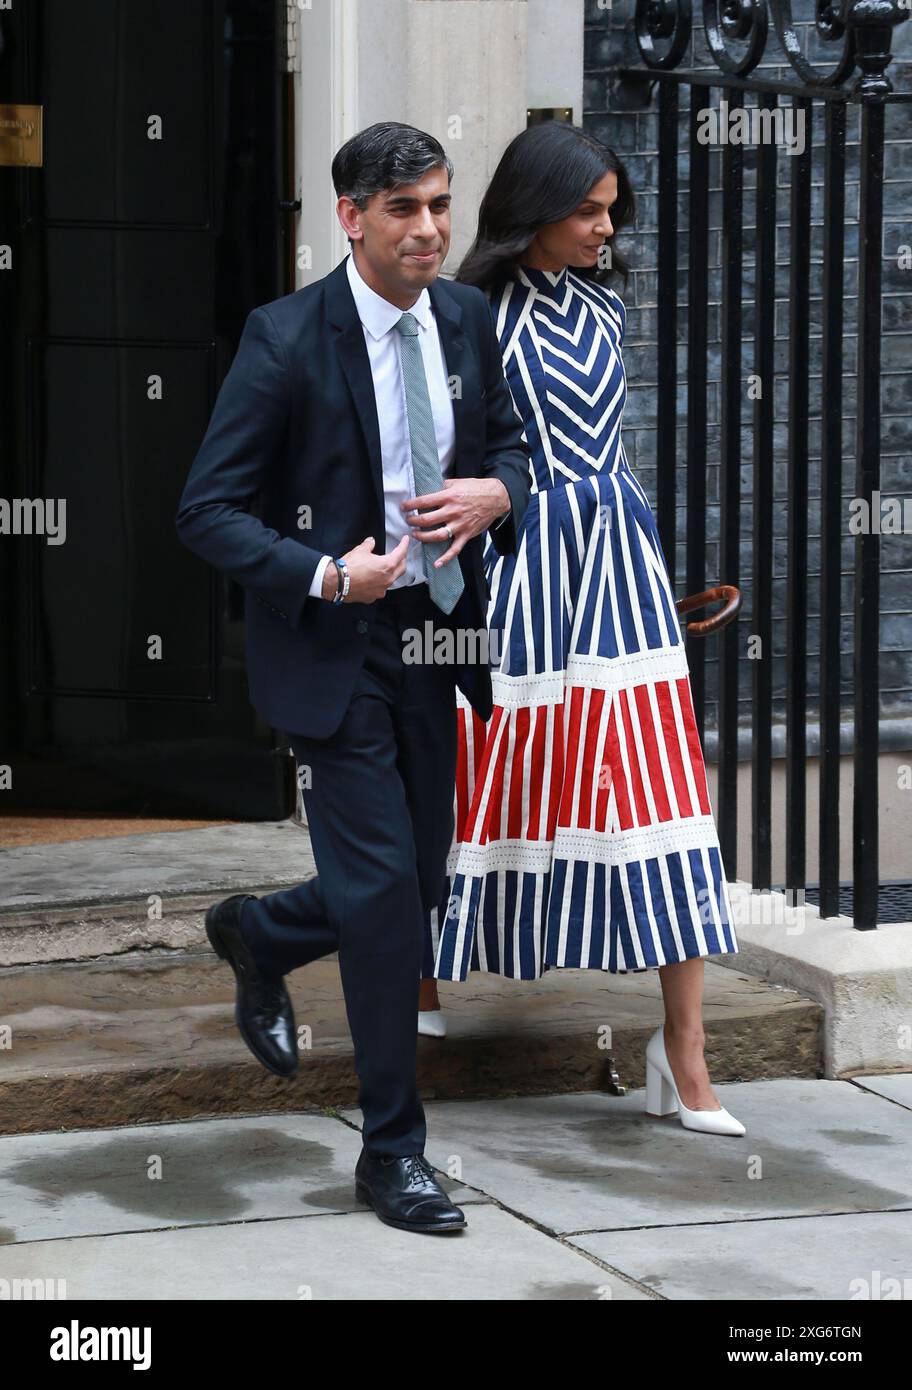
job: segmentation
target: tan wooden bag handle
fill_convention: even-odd
[[[722,584],[697,594],[684,597],[676,603],[678,614],[685,614],[714,602],[722,602],[725,606],[705,619],[691,622],[686,625],[687,631],[696,636],[706,636],[716,633],[725,627],[737,617],[742,603],[742,595],[740,589],[732,585]]]

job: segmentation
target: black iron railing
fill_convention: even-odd
[[[822,114],[824,185],[822,300],[819,899],[823,916],[839,912],[840,671],[843,413],[846,114],[851,103],[860,107],[860,182],[855,495],[873,511],[880,473],[881,299],[885,107],[912,100],[912,93],[894,93],[888,72],[893,27],[910,17],[902,0],[816,0],[814,42],[833,59],[822,69],[806,58],[788,0],[704,0],[705,41],[718,71],[683,68],[692,38],[691,0],[637,0],[636,35],[644,66],[620,70],[622,106],[646,106],[657,83],[659,128],[657,520],[674,579],[678,468],[676,421],[677,390],[679,93],[689,87],[689,210],[686,459],[686,586],[689,593],[705,589],[708,582],[741,583],[741,424],[752,423],[752,633],[765,657],[752,664],[752,884],[760,890],[772,887],[774,418],[777,144],[773,138],[757,142],[753,371],[763,386],[749,422],[742,422],[742,320],[744,145],[726,142],[722,156],[720,571],[706,575],[707,315],[696,308],[708,302],[710,147],[698,137],[715,88],[728,104],[750,92],[770,131],[790,103],[792,119],[804,120],[804,150],[791,155],[789,202],[790,261],[788,323],[785,832],[786,888],[797,893],[805,888],[808,677],[809,340],[811,293],[812,140],[814,123]],[[876,927],[878,902],[879,536],[873,527],[854,537],[854,696],[853,912],[856,928]],[[719,636],[719,770],[717,813],[726,872],[736,875],[739,630],[734,623]],[[705,644],[690,643],[693,694],[701,730],[705,721]],[[793,68],[795,80],[754,73],[763,59]],[[770,58],[770,13],[784,56]]]

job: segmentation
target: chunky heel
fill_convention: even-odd
[[[722,1107],[716,1110],[690,1110],[681,1100],[668,1058],[664,1040],[664,1029],[660,1026],[649,1039],[646,1049],[646,1113],[656,1116],[663,1116],[677,1112],[681,1123],[685,1128],[706,1133],[740,1137],[746,1133],[745,1126]]]
[[[366,1186],[360,1182],[356,1181],[355,1188],[355,1196],[357,1201],[367,1205],[371,1205]]]
[[[647,1060],[646,1071],[646,1113],[657,1116],[663,1116],[675,1113],[678,1109],[678,1102],[674,1091],[662,1075],[658,1068]]]

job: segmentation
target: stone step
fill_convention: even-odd
[[[39,930],[44,919],[53,924],[51,944],[60,958],[76,958],[85,953],[80,923],[90,927],[107,911],[114,928],[128,912],[134,933],[146,930],[151,945],[157,930],[167,930],[166,911],[161,921],[155,917],[156,904],[164,904],[168,911],[198,894],[211,901],[232,893],[294,885],[315,871],[307,827],[290,820],[278,822],[239,823],[180,831],[168,831],[17,846],[0,850],[0,965],[47,957],[27,953],[42,944]],[[112,950],[124,949],[115,942]]]
[[[0,1132],[9,1134],[241,1114],[333,1108],[357,1103],[357,1086],[337,962],[333,957],[291,974],[289,984],[299,1027],[310,1029],[297,1077],[288,1082],[266,1073],[247,1051],[233,1024],[233,974],[201,943],[203,902],[193,901],[165,914],[175,929],[174,949],[129,950],[129,932],[118,937],[123,954],[85,961],[13,965],[0,969]],[[441,997],[450,1028],[446,1039],[419,1038],[419,1082],[425,1099],[483,1098],[611,1089],[615,1075],[626,1088],[644,1085],[644,1043],[664,1016],[657,972],[621,975],[592,971],[551,971],[539,982],[516,982],[476,973],[464,984],[442,984]],[[715,1082],[819,1075],[822,1008],[794,991],[709,962],[707,967],[704,1014],[709,1070]],[[47,937],[43,959],[53,956],[53,937]],[[124,921],[113,913],[112,930]]]

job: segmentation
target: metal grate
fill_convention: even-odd
[[[880,882],[878,896],[877,923],[883,925],[902,922],[912,922],[912,879]],[[853,912],[853,886],[851,882],[839,882],[839,913],[851,917]],[[809,885],[805,891],[805,901],[816,905],[819,901],[819,885]]]

